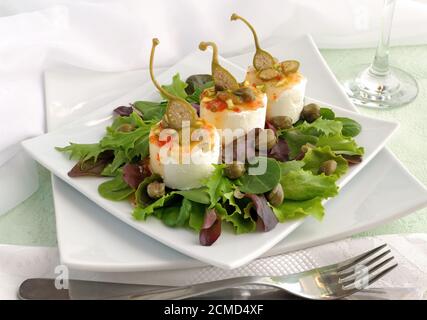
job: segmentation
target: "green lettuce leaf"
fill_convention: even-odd
[[[249,167],[257,167],[261,161],[266,161],[266,169],[264,173],[259,175],[251,175],[249,171],[239,179],[240,184],[239,185],[240,190],[245,193],[260,194],[267,192],[271,190],[279,183],[281,176],[281,171],[280,167],[278,163],[275,159],[269,158],[263,158],[259,157],[256,164],[250,164]]]
[[[121,174],[110,180],[105,182],[99,185],[98,190],[99,194],[103,197],[110,200],[117,201],[123,200],[127,198],[136,191],[130,187],[123,179]]]
[[[326,108],[322,107],[321,109],[320,107],[320,114],[323,119],[332,120],[336,119],[335,118],[335,114],[332,109],[328,108]]]
[[[147,186],[151,183],[155,181],[160,181],[162,180],[160,176],[156,174],[152,174],[152,175],[145,178],[139,185],[135,193],[135,199],[138,206],[145,207],[149,205],[154,202],[154,200],[148,196],[147,190]]]
[[[162,86],[166,91],[175,96],[185,99],[187,98],[187,94],[185,90],[185,89],[188,85],[188,84],[180,79],[180,77],[179,73],[178,73],[173,76],[172,83],[168,85],[164,85]],[[166,97],[162,97],[165,98],[166,100]]]
[[[292,160],[294,161],[280,162],[279,163],[281,170],[281,174],[282,176],[292,171],[294,171],[300,169],[304,167],[305,163],[302,161]]]
[[[143,114],[143,119],[147,121],[148,120],[155,121],[157,122],[161,120],[166,110],[167,105],[167,101],[158,102],[142,101],[138,101],[133,104],[133,106]]]
[[[352,138],[348,137],[344,137],[341,133],[337,135],[319,137],[318,141],[316,145],[320,147],[329,146],[336,154],[355,155],[363,155],[364,151],[363,147],[359,147],[356,142]]]
[[[144,207],[139,206],[139,205],[134,208],[132,216],[137,220],[145,220],[148,216],[153,214],[156,209],[160,208],[167,207],[167,205],[173,202],[173,200],[176,200],[176,195],[172,193],[169,193],[164,196],[156,200],[150,204]]]
[[[256,230],[256,222],[249,216],[243,214],[234,209],[234,211],[225,209],[221,204],[217,203],[215,206],[216,211],[223,221],[230,223],[234,228],[236,234],[250,233]]]
[[[175,193],[180,195],[187,199],[198,203],[205,204],[210,204],[210,198],[207,187],[202,187],[200,188],[195,189],[180,191],[175,191]]]
[[[331,120],[320,118],[311,123],[305,122],[298,126],[298,128],[302,133],[310,135],[317,136],[325,135],[327,136],[341,133],[343,128],[343,124],[339,121]]]
[[[207,187],[207,191],[209,195],[210,199],[210,208],[214,208],[222,196],[224,194],[228,193],[234,189],[233,184],[230,179],[229,179],[223,175],[223,171],[225,166],[224,164],[220,165],[214,165],[215,169],[209,178],[204,181],[204,185]]]
[[[97,158],[98,158],[99,154],[108,149],[102,147],[100,143],[88,144],[82,144],[70,143],[70,145],[65,147],[56,147],[55,149],[61,152],[70,152],[70,159],[78,160],[82,162],[86,161],[91,159],[96,162]]]
[[[303,201],[286,200],[278,207],[273,207],[273,211],[275,214],[278,220],[282,223],[289,220],[298,219],[310,215],[314,217],[319,220],[323,219],[324,213],[324,208],[322,204],[322,199],[318,197]]]
[[[332,176],[319,175],[315,175],[310,171],[299,169],[300,170],[295,170],[283,175],[280,182],[284,191],[285,199],[301,201],[311,199],[316,197],[325,198],[336,196],[338,192],[338,188],[335,183],[336,178]]]
[[[348,164],[346,160],[341,156],[337,155],[333,152],[329,146],[323,147],[317,147],[308,151],[302,160],[304,164],[304,169],[310,171],[314,174],[318,174],[320,168],[325,161],[331,160],[335,160],[337,163],[337,168],[333,175],[338,178],[347,172],[348,168]]]
[[[301,147],[306,144],[309,143],[315,145],[318,141],[318,137],[311,135],[302,133],[302,132],[297,129],[293,128],[293,129],[286,130],[281,132],[281,136],[287,143],[289,147],[290,153],[289,155],[291,159],[294,159],[301,151]]]
[[[362,128],[360,124],[356,121],[352,119],[343,117],[338,117],[334,120],[341,122],[343,126],[342,133],[344,136],[349,137],[353,137],[357,136],[361,132]]]

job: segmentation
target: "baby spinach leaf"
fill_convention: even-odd
[[[180,191],[175,191],[175,193],[180,195],[187,199],[198,203],[205,204],[210,204],[210,198],[207,187],[202,187],[200,188],[195,189]]]
[[[320,114],[323,119],[332,120],[336,119],[335,118],[335,114],[332,109],[328,108],[326,108],[322,107],[321,109],[320,107]]]
[[[98,190],[99,194],[103,197],[110,200],[117,201],[124,200],[136,191],[130,187],[123,179],[122,175],[119,175],[114,178],[99,185]]]
[[[138,101],[134,103],[134,108],[140,111],[143,115],[144,120],[148,120],[159,121],[161,120],[166,110],[167,103],[166,101],[158,102],[142,101]]]
[[[342,133],[345,136],[349,137],[353,137],[357,136],[361,132],[362,128],[360,124],[356,121],[352,119],[343,117],[338,117],[334,120],[341,122],[343,126]]]
[[[266,162],[266,168],[265,172],[259,175],[251,175],[249,170],[245,175],[240,178],[240,183],[239,187],[242,192],[246,193],[257,194],[261,194],[267,192],[271,190],[279,183],[281,176],[281,172],[280,167],[277,161],[271,158],[265,158],[259,157],[257,163],[249,165],[249,167],[255,167],[259,165],[264,161]]]
[[[301,147],[306,144],[309,143],[316,145],[317,141],[318,141],[318,137],[311,135],[303,133],[297,129],[293,128],[293,129],[286,130],[281,132],[281,137],[286,140],[287,143],[290,151],[289,155],[290,159],[294,159],[301,151]]]

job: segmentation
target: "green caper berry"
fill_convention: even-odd
[[[309,143],[307,143],[302,146],[301,147],[301,151],[304,153],[306,153],[312,149],[316,147],[315,146]]]
[[[292,127],[293,125],[293,119],[287,116],[277,116],[272,118],[271,117],[270,121],[273,126],[278,129],[288,129]]]
[[[150,198],[155,199],[161,198],[161,197],[165,195],[165,184],[161,182],[155,181],[148,184],[147,189],[147,193]]]
[[[284,192],[282,187],[281,184],[278,184],[268,193],[267,198],[270,204],[276,207],[282,204],[284,200]]]
[[[317,119],[321,116],[320,113],[320,108],[317,104],[311,103],[303,107],[303,109],[301,115],[302,119],[310,123],[314,122]]]
[[[224,169],[224,173],[226,177],[233,180],[243,176],[246,171],[245,165],[243,163],[239,163],[234,161],[233,163],[227,165]]]
[[[328,176],[332,175],[336,170],[337,168],[337,162],[334,160],[329,160],[324,162],[323,163],[318,171],[321,173],[323,173]]]
[[[241,87],[233,92],[233,94],[239,97],[245,102],[250,102],[255,100],[256,98],[255,94],[252,89],[251,89],[247,87]]]
[[[256,140],[256,144],[255,146],[257,150],[260,150],[262,146],[266,146],[268,150],[272,149],[277,142],[277,137],[275,133],[272,129],[264,129],[263,132],[260,132]]]

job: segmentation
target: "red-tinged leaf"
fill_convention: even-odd
[[[133,164],[127,163],[123,168],[123,179],[131,188],[136,189],[137,189],[139,185],[145,178],[151,174],[150,172],[147,172],[147,169],[145,165],[139,163]]]
[[[131,115],[133,111],[133,107],[131,106],[120,106],[115,109],[114,108],[114,113],[115,113],[120,116],[129,116]]]
[[[262,231],[267,232],[273,229],[278,224],[278,220],[276,216],[268,204],[267,200],[264,195],[249,194],[245,194],[245,197],[249,198],[253,202],[256,212],[258,216],[257,223],[257,228],[260,228]]]
[[[210,209],[206,211],[204,222],[199,234],[199,241],[201,245],[205,246],[209,246],[213,244],[219,237],[221,233],[221,220],[214,209]]]
[[[102,172],[107,165],[113,161],[114,155],[113,151],[105,151],[98,155],[96,162],[92,159],[82,162],[80,161],[68,172],[68,176],[72,177],[93,176],[101,176]]]
[[[290,151],[289,147],[287,143],[284,139],[279,138],[277,143],[275,144],[271,150],[269,150],[267,155],[268,157],[276,159],[276,160],[284,162],[289,160],[289,155]]]
[[[347,160],[347,161],[349,165],[354,165],[358,164],[362,162],[362,156],[358,155],[348,155],[342,154],[342,157]]]

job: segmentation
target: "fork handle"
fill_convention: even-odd
[[[163,289],[137,295],[130,296],[131,299],[140,300],[157,300],[174,299],[178,300],[201,295],[233,287],[252,284],[265,285],[271,285],[271,279],[267,277],[248,276],[244,277],[239,277],[215,281],[202,283],[189,286],[179,287],[168,289]]]

